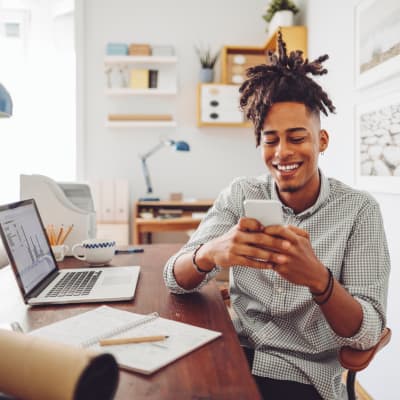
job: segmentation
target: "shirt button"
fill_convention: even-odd
[[[278,293],[282,293],[284,289],[282,287],[278,286],[276,286],[275,289]]]

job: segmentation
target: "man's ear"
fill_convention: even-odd
[[[329,135],[327,131],[322,129],[319,133],[319,150],[320,152],[324,152],[327,148],[329,143]]]

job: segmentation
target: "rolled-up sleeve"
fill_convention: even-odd
[[[203,219],[201,223],[189,240],[179,251],[168,260],[164,268],[163,275],[166,286],[174,293],[179,294],[189,293],[198,290],[213,278],[220,271],[221,267],[217,266],[210,273],[206,274],[204,279],[196,288],[189,290],[182,288],[176,281],[174,273],[174,266],[177,259],[184,254],[192,253],[197,246],[208,242],[213,239],[222,235],[231,229],[238,221],[243,212],[242,203],[244,197],[240,182],[242,178],[236,178],[229,187],[222,191]]]
[[[386,324],[386,303],[388,288],[388,281],[390,269],[390,260],[382,217],[377,203],[373,200],[360,210],[347,245],[340,279],[346,290],[360,303],[363,313],[363,319],[360,329],[354,336],[347,338],[341,337],[336,335],[336,339],[339,344],[359,349],[368,349],[377,343]]]

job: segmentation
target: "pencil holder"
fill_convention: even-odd
[[[111,400],[114,396],[117,387],[119,375],[117,363],[112,355],[106,353],[101,355],[76,347],[69,346],[26,334],[8,331],[0,329],[0,391],[24,400]]]

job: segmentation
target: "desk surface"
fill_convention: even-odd
[[[260,399],[256,386],[252,378],[224,303],[215,284],[211,282],[198,293],[182,296],[172,295],[165,287],[162,276],[162,268],[169,255],[178,250],[179,245],[146,245],[144,253],[118,255],[114,259],[114,265],[141,265],[141,272],[134,300],[130,302],[108,303],[108,305],[139,313],[148,313],[156,311],[163,317],[223,332],[222,337],[178,360],[150,376],[146,376],[120,370],[120,381],[115,399],[125,400],[130,398],[162,400],[197,399],[229,399],[233,398],[255,400]],[[31,330],[70,316],[86,311],[98,305],[82,305],[27,307],[23,302],[10,268],[8,267],[0,271],[0,321],[18,320],[26,331]],[[86,266],[82,262],[69,258],[59,266],[63,267]]]

